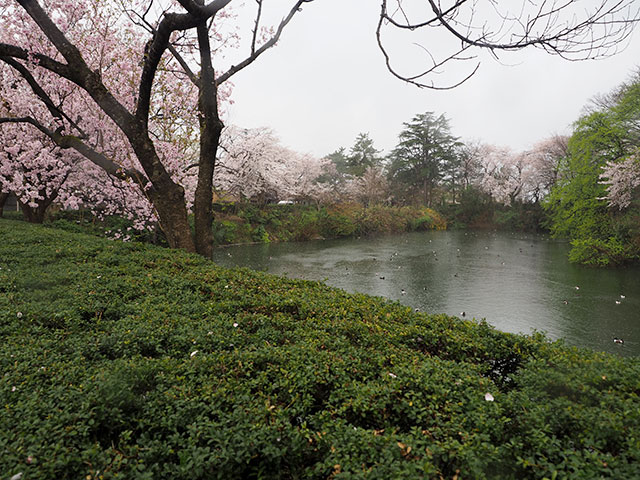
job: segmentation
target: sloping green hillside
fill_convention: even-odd
[[[0,479],[23,473],[22,479],[137,478],[159,479],[310,478],[460,478],[640,478],[640,362],[548,343],[543,338],[503,334],[486,325],[415,312],[399,304],[363,295],[352,295],[315,282],[293,281],[246,270],[225,270],[197,256],[140,244],[127,244],[0,219]]]

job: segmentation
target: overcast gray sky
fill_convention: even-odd
[[[359,132],[368,132],[377,148],[387,152],[395,146],[403,122],[410,121],[414,115],[428,111],[445,114],[450,120],[453,133],[465,140],[477,139],[487,143],[523,150],[554,133],[566,134],[591,97],[597,94],[606,93],[625,80],[640,63],[640,29],[636,28],[630,43],[624,51],[612,57],[597,61],[569,62],[535,49],[500,55],[500,62],[483,55],[481,67],[476,75],[460,87],[447,91],[419,89],[395,78],[388,72],[376,43],[375,32],[380,2],[372,0],[317,0],[308,4],[286,29],[278,45],[234,77],[233,105],[229,110],[226,122],[247,128],[267,126],[272,128],[286,146],[298,151],[323,156],[342,146],[349,148]],[[395,52],[395,61],[416,64],[425,56],[418,47],[404,46]],[[440,77],[444,82],[450,72],[446,71]],[[289,1],[277,0],[282,5],[291,5]],[[247,0],[247,6],[252,8],[254,2]]]

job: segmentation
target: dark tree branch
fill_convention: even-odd
[[[203,5],[196,4],[194,1],[190,0],[178,0],[178,3],[189,13],[193,15],[200,15],[200,10],[202,6]]]
[[[457,87],[464,83],[474,75],[480,67],[479,62],[472,71],[460,81],[454,84],[446,86],[437,86],[432,83],[428,84],[423,83],[419,80],[424,77],[436,72],[438,68],[452,60],[467,60],[472,57],[459,57],[459,55],[468,49],[470,45],[464,45],[455,54],[448,57],[441,61],[437,62],[431,53],[428,49],[424,49],[431,59],[432,66],[418,75],[406,76],[398,73],[392,65],[390,56],[384,46],[382,39],[382,29],[386,16],[381,14],[376,31],[376,35],[378,46],[384,57],[386,66],[390,73],[397,78],[415,86],[422,88],[427,88],[435,90],[449,90]],[[386,2],[383,3],[383,9]]]
[[[229,70],[218,77],[217,84],[220,85],[226,81],[232,76],[252,63],[267,50],[275,45],[279,39],[284,29],[298,11],[299,12],[303,3],[309,3],[314,0],[297,0],[296,2],[287,15],[280,23],[273,37],[255,51],[253,44],[251,54],[244,60],[237,65],[232,66]],[[260,9],[258,14],[260,16]]]
[[[418,86],[433,89],[449,89],[464,83],[477,71],[479,64],[460,81],[450,86],[436,86],[433,82],[427,83],[421,80],[429,74],[437,73],[438,68],[449,62],[469,60],[472,56],[462,57],[462,53],[472,47],[488,50],[495,58],[498,51],[514,51],[529,47],[538,47],[549,53],[571,60],[581,60],[611,55],[618,49],[620,44],[629,38],[635,25],[640,19],[640,7],[632,0],[604,0],[590,12],[579,10],[577,0],[543,0],[535,2],[521,1],[521,9],[512,15],[498,11],[498,2],[491,2],[494,18],[498,24],[492,27],[488,20],[477,20],[479,9],[475,3],[468,0],[457,0],[447,8],[438,0],[424,0],[431,12],[428,18],[418,21],[411,21],[407,12],[403,9],[402,0],[383,0],[376,34],[379,48],[384,56],[387,68],[396,77]],[[401,30],[412,31],[441,27],[462,45],[452,53],[435,59],[428,48],[423,47],[429,54],[432,66],[420,74],[411,76],[399,73],[392,64],[391,57],[382,40],[382,30],[386,24]],[[389,10],[389,3],[396,6],[394,13]],[[566,14],[566,20],[561,17]]]
[[[72,120],[60,107],[56,106],[50,97],[38,83],[36,80],[26,67],[11,57],[4,57],[0,56],[0,59],[16,70],[25,80],[29,85],[34,93],[43,103],[53,117],[61,121],[65,118],[69,123],[69,124],[79,132],[81,138],[85,139],[89,137],[86,134],[77,123]]]
[[[388,22],[399,29],[414,30],[424,27],[433,25],[438,22],[437,16],[421,23],[411,24],[404,10],[401,10],[404,18],[406,22],[404,24],[397,21],[392,16],[387,13],[386,8],[383,8],[381,15],[381,20]],[[454,12],[469,0],[459,0],[441,14],[446,17]],[[387,3],[383,2],[383,7]]]
[[[190,0],[180,0],[180,4],[186,9],[188,13],[182,14],[168,13],[164,14],[162,19],[152,38],[147,44],[145,54],[145,60],[140,81],[138,104],[136,115],[137,119],[146,121],[148,117],[153,81],[161,59],[170,42],[170,36],[175,31],[181,31],[195,28],[203,22],[205,22],[228,4],[232,0],[215,0],[206,6],[201,6]]]
[[[157,29],[146,18],[154,2],[149,2],[148,8],[144,13],[140,14],[134,10],[129,9],[123,1],[120,3],[122,10],[134,24],[146,30],[153,38],[157,33]],[[178,52],[173,43],[169,42],[167,48],[174,57],[177,60],[184,72],[192,83],[197,86],[198,84],[198,79],[196,74],[192,70],[182,55]]]
[[[28,117],[4,117],[0,118],[0,124],[12,123],[21,124],[28,124],[33,126],[50,139],[58,146],[63,149],[72,148],[96,165],[102,168],[106,173],[122,180],[132,179],[139,184],[143,177],[142,173],[134,169],[125,169],[111,160],[103,154],[93,149],[84,143],[80,138],[70,135],[63,135],[57,131],[53,131],[43,125],[34,118]]]
[[[10,44],[0,43],[0,56],[14,58],[26,61],[36,60],[38,65],[39,66],[68,80],[73,80],[73,74],[68,65],[59,62],[45,55],[37,53],[30,52],[22,48]]]
[[[189,79],[195,86],[199,86],[199,81],[198,77],[191,69],[185,60],[182,56],[177,50],[173,44],[169,43],[168,49],[173,56],[182,68],[184,72]]]
[[[255,26],[253,32],[251,46],[251,55],[255,55],[257,36],[258,34],[261,17],[262,12],[263,0],[254,0],[257,2],[258,8],[255,21]]]
[[[210,18],[223,8],[229,4],[231,0],[214,0],[206,5],[202,5],[196,1],[192,0],[178,0],[181,6],[191,14],[203,20]]]

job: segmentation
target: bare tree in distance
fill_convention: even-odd
[[[383,0],[376,32],[378,45],[385,59],[387,68],[394,76],[415,86],[437,90],[452,89],[462,84],[474,75],[480,67],[479,50],[488,50],[497,60],[499,52],[518,51],[528,47],[537,47],[548,53],[573,61],[602,58],[614,55],[626,46],[635,26],[640,20],[640,4],[634,0],[400,0]],[[412,41],[424,54],[427,62],[419,62],[421,70],[415,73],[401,73],[384,41],[385,32],[391,29],[400,32],[411,32]],[[442,67],[453,64],[469,65],[452,83],[439,85],[433,78],[443,72]],[[433,35],[447,33],[447,46],[443,45],[441,36],[433,43]]]

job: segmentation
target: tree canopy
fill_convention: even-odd
[[[399,135],[399,142],[390,155],[389,173],[390,179],[420,190],[425,205],[431,205],[433,198],[433,189],[449,167],[457,161],[458,154],[457,150],[462,144],[451,134],[449,120],[443,115],[436,116],[433,112],[428,112],[416,115],[410,122],[403,123],[404,128]]]
[[[637,165],[640,142],[640,75],[636,74],[631,81],[621,86],[606,98],[597,99],[591,107],[591,111],[583,116],[576,122],[574,132],[569,141],[568,156],[560,168],[558,181],[545,205],[550,216],[552,232],[556,235],[572,239],[574,244],[573,259],[578,261],[602,263],[619,263],[635,257],[640,253],[640,228],[634,218],[640,210],[638,187],[640,183],[640,170]]]

